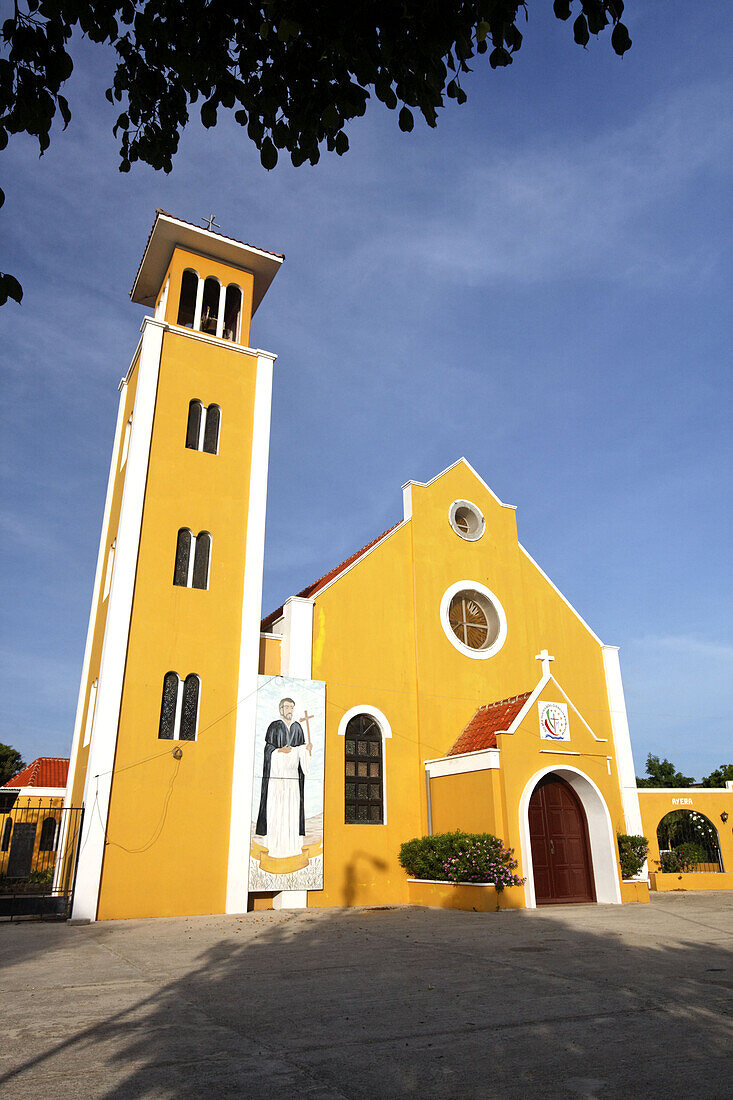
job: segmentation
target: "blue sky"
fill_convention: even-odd
[[[350,128],[351,151],[343,158],[325,154],[319,166],[264,171],[239,126],[190,124],[170,177],[137,165],[128,176],[118,173],[112,109],[102,98],[111,67],[106,53],[80,41],[68,94],[74,119],[41,160],[31,140],[18,139],[5,151],[4,263],[24,284],[25,300],[1,310],[2,388],[0,541],[5,585],[0,645],[1,741],[19,747],[26,759],[69,752],[117,402],[117,383],[134,352],[142,311],[127,298],[156,206],[195,222],[214,212],[223,232],[286,254],[286,262],[255,319],[251,343],[277,353],[269,493],[264,612],[400,518],[402,482],[429,479],[464,453],[502,499],[517,506],[520,539],[605,642],[619,644],[637,768],[652,751],[698,778],[733,755],[733,639],[730,580],[731,512],[731,172],[733,168],[733,40],[725,6],[701,0],[693,21],[663,0],[629,0],[625,14],[635,45],[621,61],[602,40],[581,51],[545,4],[533,4],[523,46],[512,67],[493,74],[483,62],[465,83],[469,103],[445,109],[435,132],[418,123],[410,136],[376,103]]]

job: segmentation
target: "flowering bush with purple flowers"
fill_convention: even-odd
[[[493,883],[499,893],[506,887],[522,885],[525,880],[514,873],[517,867],[513,849],[505,847],[502,840],[488,833],[470,834],[457,831],[412,839],[401,846],[399,860],[404,869],[415,878],[462,883]]]

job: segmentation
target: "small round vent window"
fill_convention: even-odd
[[[463,500],[458,500],[451,505],[449,520],[452,528],[462,538],[469,541],[477,541],[482,535],[485,528],[484,516],[474,503]]]
[[[463,581],[453,585],[444,593],[441,604],[441,621],[446,636],[453,646],[465,655],[479,660],[495,655],[503,645],[507,634],[506,616],[498,599],[484,586],[477,582]]]

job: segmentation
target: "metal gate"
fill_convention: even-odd
[[[33,916],[66,919],[70,914],[83,811],[79,807],[18,806],[0,795],[0,919],[11,919],[24,916]]]

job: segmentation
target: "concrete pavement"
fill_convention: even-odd
[[[55,1095],[66,1098],[325,1097],[654,1097],[727,1098],[733,1094],[732,993],[733,893],[655,894],[651,905],[550,907],[541,910],[481,914],[419,908],[331,910],[104,923],[85,927],[36,923],[0,924],[0,1096],[21,1100]]]

